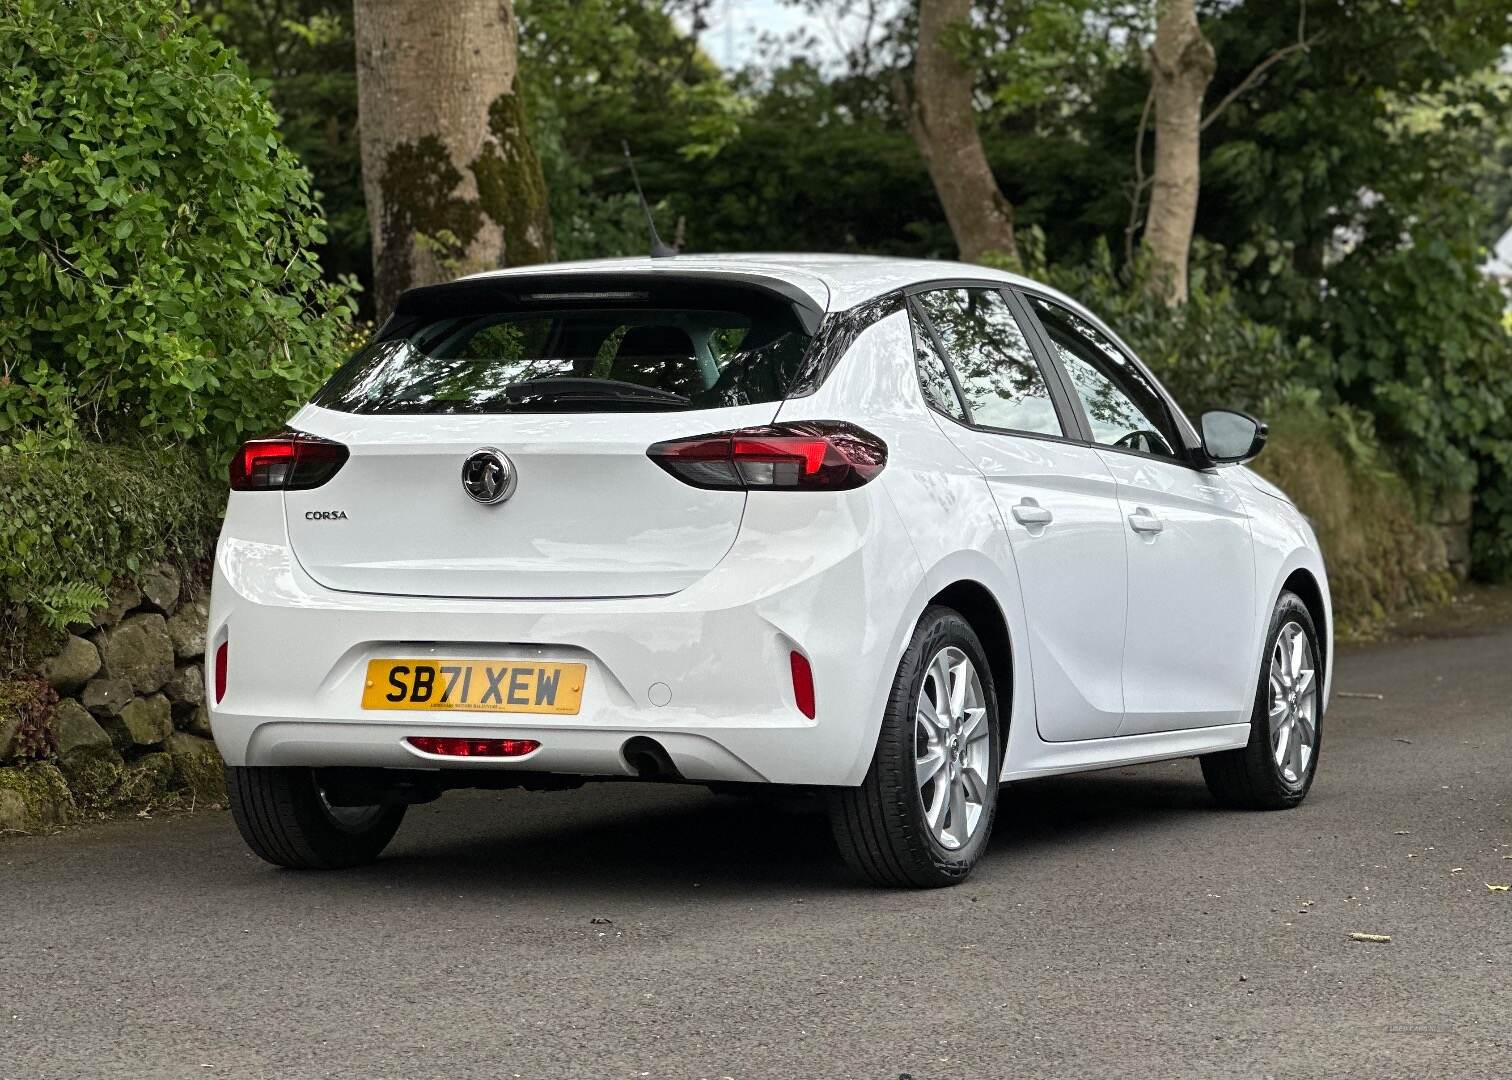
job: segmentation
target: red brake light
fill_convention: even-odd
[[[876,476],[885,466],[888,448],[879,438],[854,425],[838,421],[805,421],[712,434],[654,444],[646,451],[653,461],[680,480],[694,487],[724,490],[845,490],[860,487]]]
[[[250,440],[237,449],[230,466],[230,485],[233,490],[305,490],[321,486],[336,474],[349,457],[349,450],[342,444],[300,432],[288,431],[275,436]]]
[[[791,651],[790,662],[795,701],[800,712],[810,719],[814,719],[816,715],[816,708],[814,682],[811,665],[807,658],[797,651]]]
[[[426,753],[442,756],[459,757],[522,757],[534,752],[541,745],[538,741],[525,739],[474,739],[450,737],[410,736],[406,740],[409,744]]]

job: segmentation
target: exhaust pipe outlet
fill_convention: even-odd
[[[636,736],[627,740],[622,747],[622,755],[625,761],[635,772],[638,777],[645,779],[681,779],[680,773],[667,752],[659,742],[647,736]]]

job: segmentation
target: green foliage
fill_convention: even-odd
[[[160,437],[197,440],[216,458],[240,436],[282,419],[328,370],[350,309],[345,286],[324,281],[310,246],[323,240],[322,223],[304,172],[277,136],[274,115],[234,55],[170,0],[3,0],[0,9],[0,162],[0,285],[11,317],[0,323],[0,437],[25,444],[40,430],[120,438],[145,428]]]
[[[1307,337],[1293,339],[1274,326],[1259,322],[1244,313],[1221,251],[1207,247],[1201,251],[1191,277],[1189,303],[1174,310],[1135,280],[1127,283],[1116,270],[1106,243],[1095,244],[1090,261],[1067,267],[1043,264],[1043,235],[1031,228],[1021,238],[1031,274],[1081,301],[1109,322],[1156,374],[1189,414],[1194,416],[1209,408],[1237,408],[1263,415],[1291,386],[1323,383],[1329,374],[1327,358]]]
[[[327,219],[326,238],[313,247],[329,278],[352,276],[367,286],[371,284],[371,242],[363,190],[357,116],[357,87],[352,0],[210,0],[196,7],[217,37],[237,52],[278,114],[281,138],[309,172]]]
[[[742,94],[674,20],[673,14],[698,6],[682,0],[519,0],[521,72],[533,144],[542,159],[559,257],[566,259],[645,254],[650,243],[621,150],[622,141],[630,144],[666,240],[677,235],[668,209],[686,210],[662,197],[667,193],[702,186],[699,178],[740,136],[756,101]],[[707,251],[705,239],[690,232],[693,244]]]
[[[32,451],[0,453],[0,601],[28,606],[34,619],[51,623],[82,620],[102,599],[99,591],[115,574],[136,573],[172,554],[190,561],[209,554],[224,488],[208,476],[200,457],[188,448],[128,447],[81,443]]]
[[[104,589],[94,583],[82,581],[72,581],[45,588],[35,602],[37,613],[42,623],[50,629],[62,631],[72,624],[87,622],[92,613],[108,604],[109,598]]]
[[[908,134],[881,115],[852,109],[848,89],[834,84],[809,63],[799,61],[777,73],[734,139],[714,159],[690,164],[665,158],[644,163],[643,172],[652,191],[670,191],[669,203],[686,222],[689,248],[695,251],[848,251],[938,256],[955,250],[925,167]]]
[[[1311,520],[1327,563],[1336,619],[1344,636],[1369,634],[1392,612],[1411,605],[1443,602],[1453,586],[1444,566],[1443,538],[1427,525],[1410,487],[1393,470],[1378,441],[1370,415],[1348,406],[1325,407],[1318,391],[1291,392],[1275,403],[1270,442],[1253,467],[1284,489]]]

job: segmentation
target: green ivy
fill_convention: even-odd
[[[352,307],[349,283],[324,283],[312,247],[323,241],[323,223],[305,172],[279,138],[274,114],[240,62],[180,3],[163,0],[0,0],[0,258],[0,288],[6,315],[0,323],[0,441],[32,448],[59,434],[121,439],[140,431],[195,443],[219,460],[240,437],[282,420],[335,363]]]

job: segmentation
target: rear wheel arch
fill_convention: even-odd
[[[939,591],[927,602],[926,606],[941,605],[955,610],[969,623],[981,642],[989,663],[999,710],[999,739],[1005,747],[1012,714],[1012,699],[1014,683],[1014,652],[1006,618],[997,599],[985,585],[973,579],[960,579]]]

